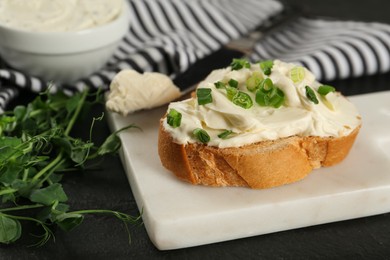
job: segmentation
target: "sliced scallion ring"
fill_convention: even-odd
[[[256,89],[260,87],[260,83],[262,82],[263,78],[263,77],[259,71],[255,71],[246,81],[246,86],[249,91],[254,92]]]
[[[209,88],[198,88],[196,92],[196,94],[199,106],[200,105],[204,105],[210,103],[212,103],[213,99],[212,98],[211,91],[213,91]]]
[[[181,124],[182,114],[176,110],[174,109],[170,109],[168,114],[167,117],[167,123],[174,128],[176,128],[180,126]]]
[[[284,92],[280,89],[278,87],[274,86],[272,81],[270,78],[266,78],[261,82],[260,87],[256,92],[255,100],[258,105],[263,106],[271,106],[275,108],[279,108],[284,102],[285,98]]]
[[[221,89],[226,87],[226,84],[220,81],[218,81],[214,83],[214,85],[217,89]]]
[[[229,86],[230,86],[234,88],[238,88],[238,81],[233,79],[230,79],[228,82]]]
[[[238,91],[236,95],[232,98],[232,102],[236,105],[241,107],[245,109],[248,109],[253,106],[253,102],[251,98],[247,93],[240,91]]]
[[[269,100],[269,106],[276,107],[274,108],[278,108],[283,104],[285,97],[284,92],[280,89],[279,88],[275,88],[275,93]]]
[[[267,78],[263,80],[260,84],[260,90],[261,88],[263,92],[271,92],[269,91],[273,90],[274,86],[272,80],[269,78]]]
[[[250,63],[245,59],[233,59],[230,65],[232,70],[239,70],[243,68],[250,68]]]
[[[208,143],[210,141],[210,137],[208,133],[203,129],[199,128],[197,128],[193,130],[193,134],[197,139],[198,140],[202,143]]]
[[[226,130],[222,132],[223,133],[218,134],[218,137],[222,139],[227,139],[232,133],[232,131],[230,130]]]
[[[318,104],[319,102],[314,91],[313,90],[313,89],[308,86],[305,86],[306,95],[309,100],[315,104]]]
[[[291,80],[295,83],[301,82],[304,79],[305,75],[305,71],[304,67],[298,66],[296,66],[290,70],[290,76]]]
[[[273,65],[273,61],[271,60],[265,60],[267,61],[260,62],[260,67],[263,71],[264,74],[268,76],[269,75],[271,74]]]
[[[230,86],[226,86],[227,96],[227,97],[231,102],[233,98],[237,93],[239,91],[235,88]]]
[[[320,95],[324,96],[331,92],[335,92],[335,88],[332,86],[327,85],[323,85],[319,87],[317,91]]]

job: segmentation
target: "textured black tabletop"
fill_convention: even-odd
[[[132,240],[130,246],[123,224],[112,217],[88,216],[82,225],[70,232],[55,231],[55,241],[51,241],[42,247],[28,247],[35,239],[27,234],[15,245],[0,245],[0,259],[193,259],[347,259],[390,259],[390,213],[368,217],[314,226],[241,239],[196,247],[167,251],[158,251],[149,239],[144,226],[131,227]],[[64,186],[71,201],[69,203],[74,209],[97,208],[113,209],[135,215],[139,214],[132,193],[119,157],[109,157],[101,164],[98,170],[71,174],[64,180]],[[374,21],[390,23],[390,2],[386,0],[360,0],[352,1],[330,0],[324,1],[302,0],[290,0],[285,2],[294,5],[313,15],[365,21]],[[390,89],[390,73],[354,79],[329,82],[347,95],[353,95]],[[215,67],[228,65],[234,52],[220,51],[210,57],[178,79],[176,84],[192,84],[205,75],[211,64]],[[95,133],[99,133],[101,140],[109,134],[108,124],[102,122],[96,126]],[[102,113],[103,107],[97,107],[94,112],[97,117]],[[33,234],[37,229],[33,226],[23,227]],[[21,97],[18,102],[24,102]],[[240,225],[239,218],[236,225]]]

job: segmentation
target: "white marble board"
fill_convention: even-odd
[[[336,166],[315,170],[305,179],[299,182],[281,187],[263,190],[253,190],[246,188],[216,188],[190,185],[177,179],[161,165],[157,151],[157,141],[159,120],[166,110],[166,106],[156,109],[143,111],[124,117],[114,113],[108,113],[108,121],[113,131],[129,124],[134,123],[143,129],[123,132],[120,136],[122,142],[121,159],[138,206],[143,212],[143,220],[150,239],[158,249],[163,250],[182,248],[264,234],[297,228],[390,212],[390,91],[354,96],[349,99],[359,107],[363,120],[363,126],[355,144],[346,160]]]

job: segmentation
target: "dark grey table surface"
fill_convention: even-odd
[[[390,214],[379,215],[297,229],[196,247],[167,251],[158,251],[149,239],[144,226],[131,227],[132,241],[130,245],[123,224],[112,217],[92,216],[87,217],[82,225],[70,232],[55,231],[55,240],[39,248],[27,247],[35,241],[32,236],[26,235],[15,245],[0,245],[0,259],[345,259],[349,257],[353,259],[390,259]],[[73,209],[94,208],[103,208],[119,210],[135,215],[139,214],[123,168],[118,157],[110,157],[103,162],[99,170],[69,175],[65,180],[64,186],[69,196]],[[390,23],[390,2],[386,0],[359,0],[353,1],[329,0],[325,1],[301,0],[289,0],[285,2],[314,15],[337,18]],[[353,95],[386,90],[390,90],[390,73],[387,74],[330,82],[347,95]],[[227,65],[237,53],[221,50],[205,60],[200,62],[200,66],[195,66],[177,80],[177,84],[192,84],[205,75],[211,64],[215,67]],[[101,140],[110,133],[106,123],[99,123],[94,133],[100,133]],[[28,233],[37,231],[34,226],[25,226]],[[98,107],[93,111],[98,117],[104,107]],[[21,98],[15,103],[25,101]],[[235,224],[240,225],[240,220]]]

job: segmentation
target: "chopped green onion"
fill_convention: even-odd
[[[268,95],[260,90],[258,90],[256,91],[256,95],[255,99],[256,103],[260,105],[261,106],[268,106],[269,102],[269,99]]]
[[[200,105],[204,105],[210,103],[212,103],[213,99],[212,98],[211,91],[213,91],[209,88],[198,88],[196,92],[196,94],[199,106]]]
[[[269,105],[275,108],[279,108],[283,103],[285,98],[285,94],[284,93],[281,89],[277,88],[274,89],[276,89],[276,93],[270,98],[269,103],[270,101]]]
[[[218,89],[225,88],[226,85],[224,85],[226,84],[220,81],[218,81],[214,83],[215,87]]]
[[[267,61],[260,62],[260,67],[263,71],[265,75],[270,75],[272,71],[273,63],[273,61],[271,60],[265,60]]]
[[[251,98],[248,94],[241,91],[237,91],[239,92],[232,98],[232,102],[236,105],[241,107],[245,109],[249,109],[253,104],[253,102]]]
[[[227,95],[227,97],[231,102],[233,98],[237,93],[238,91],[236,88],[229,86],[226,87]]]
[[[174,128],[175,128],[179,127],[181,123],[182,115],[181,113],[174,109],[170,109],[170,110],[167,116],[167,123]]]
[[[255,96],[256,103],[260,105],[261,106],[271,106],[275,108],[279,108],[284,102],[285,98],[284,92],[280,89],[278,87],[274,86],[272,81],[270,78],[266,78],[261,82],[260,87],[256,92],[256,98]]]
[[[311,101],[316,104],[320,103],[319,102],[316,96],[314,91],[308,86],[305,86],[306,94],[307,98]]]
[[[210,137],[208,133],[203,129],[199,128],[197,128],[193,130],[193,134],[200,142],[204,143],[208,143],[210,141]]]
[[[256,71],[246,80],[246,86],[249,91],[253,92],[258,88],[259,88],[261,81],[262,83],[263,77],[260,72]]]
[[[231,130],[226,130],[222,132],[223,133],[218,134],[218,137],[222,139],[227,139],[229,136],[230,134],[231,136],[232,132]]]
[[[260,84],[260,89],[262,89],[262,91],[267,92],[268,92],[274,89],[274,86],[272,80],[269,78],[267,78],[263,80]]]
[[[331,86],[327,85],[323,85],[319,87],[317,91],[320,95],[324,96],[331,92],[334,92],[335,90],[335,88]]]
[[[228,82],[229,86],[233,87],[234,88],[238,88],[238,81],[234,80],[235,79],[230,79]]]
[[[230,65],[232,70],[239,70],[243,68],[250,68],[250,64],[247,60],[243,59],[233,59]]]
[[[304,67],[298,66],[296,66],[290,70],[290,77],[294,83],[296,83],[300,82],[304,79],[305,75],[305,71]]]

